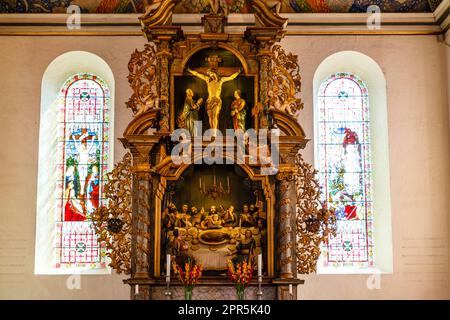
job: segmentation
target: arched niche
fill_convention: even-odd
[[[231,194],[225,201],[217,200],[217,209],[221,203],[226,207],[228,205],[233,205],[236,200],[235,206],[236,212],[240,211],[243,204],[253,204],[250,202],[258,200],[262,202],[266,214],[267,248],[263,255],[266,267],[265,271],[269,277],[274,275],[274,232],[275,228],[274,221],[274,207],[275,203],[274,194],[275,191],[271,185],[271,177],[267,175],[261,174],[250,165],[246,164],[224,164],[229,160],[235,161],[235,159],[225,154],[223,158],[223,165],[217,165],[195,164],[195,160],[201,160],[202,156],[198,155],[193,157],[193,164],[188,164],[174,165],[169,157],[162,161],[160,165],[154,168],[155,173],[160,174],[159,181],[156,188],[155,197],[155,230],[163,230],[163,215],[167,205],[170,201],[176,203],[178,207],[183,204],[183,199],[189,199],[189,206],[197,206],[196,200],[201,201],[201,196],[197,195],[193,195],[200,187],[200,177],[202,177],[202,184],[211,186],[214,182],[213,177],[202,175],[203,170],[214,173],[214,166],[217,171],[216,180],[217,185],[221,182],[225,190],[227,182],[226,176],[230,175],[230,184]],[[154,261],[155,273],[158,277],[163,271],[160,257],[163,251],[156,251]],[[190,182],[183,185],[191,189],[186,197],[180,197],[180,192],[184,192],[180,182],[186,179]],[[204,203],[205,209],[209,209],[214,202],[209,200]],[[163,248],[158,242],[162,240],[160,236],[156,240],[155,248]],[[259,190],[257,195],[251,193],[255,190]],[[233,200],[233,194],[238,196]],[[248,201],[244,200],[248,195]],[[232,175],[237,175],[233,178],[232,179]],[[248,185],[244,188],[245,183]]]
[[[203,99],[203,103],[199,111],[199,115],[202,121],[204,131],[209,128],[208,117],[206,111],[206,101],[208,97],[207,85],[204,81],[195,77],[187,71],[188,67],[204,74],[211,68],[217,70],[220,76],[228,76],[242,68],[242,71],[237,78],[222,85],[222,91],[221,95],[222,103],[222,107],[219,118],[219,129],[224,132],[227,129],[232,129],[232,119],[230,113],[230,105],[234,99],[233,95],[235,90],[240,90],[242,98],[246,100],[247,115],[246,118],[246,128],[252,127],[251,110],[258,99],[258,87],[257,74],[250,72],[249,57],[245,57],[235,48],[224,43],[218,43],[216,48],[209,45],[198,46],[185,54],[179,63],[174,64],[171,75],[171,114],[171,128],[176,129],[177,125],[176,119],[182,110],[187,88],[193,90],[194,94],[194,100]],[[216,62],[208,62],[208,57],[216,56],[220,57],[220,61]]]

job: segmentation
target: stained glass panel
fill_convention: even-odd
[[[323,82],[319,90],[318,103],[318,144],[319,176],[322,200],[326,201],[329,207],[335,208],[337,217],[337,235],[329,239],[328,243],[322,247],[322,256],[323,266],[350,267],[372,267],[374,263],[373,256],[373,226],[371,180],[371,171],[369,102],[367,89],[363,81],[353,74],[347,73],[336,73]]]
[[[104,81],[92,74],[78,74],[69,78],[62,87],[59,95],[57,121],[58,125],[57,129],[58,137],[57,170],[58,178],[56,204],[56,221],[55,263],[54,268],[88,268],[97,269],[106,267],[105,254],[105,247],[99,244],[91,220],[92,212],[103,203],[103,183],[108,168],[110,95],[109,90]]]

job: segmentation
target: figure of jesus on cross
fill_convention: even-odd
[[[218,128],[218,124],[219,116],[222,105],[221,95],[222,87],[223,83],[230,81],[234,79],[240,74],[242,70],[241,68],[236,72],[227,77],[220,77],[217,72],[212,69],[208,69],[207,73],[205,74],[192,70],[188,67],[187,71],[193,75],[205,81],[207,85],[208,93],[208,98],[206,102],[206,108],[209,120],[209,124],[211,129],[213,129],[214,135],[215,136],[216,131]]]

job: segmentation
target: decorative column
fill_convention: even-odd
[[[266,41],[264,41],[258,51],[257,58],[259,62],[259,85],[260,83],[259,92],[259,99],[262,103],[265,116],[269,107],[268,104],[268,96],[270,76],[271,67],[270,62],[271,56],[271,52],[270,48],[273,43]],[[260,128],[267,128],[267,123],[262,123]]]
[[[158,86],[160,102],[159,103],[160,109],[159,132],[163,132],[165,133],[170,132],[170,102],[169,98],[170,96],[170,65],[172,57],[171,46],[174,41],[180,41],[183,37],[183,33],[181,27],[177,26],[154,26],[146,29],[146,36],[149,41],[153,41],[157,47],[157,73],[159,81],[159,88]]]
[[[248,27],[245,33],[245,38],[249,41],[257,45],[258,50],[257,57],[259,64],[259,102],[261,102],[263,106],[263,116],[260,121],[259,128],[269,128],[268,110],[269,108],[268,101],[268,93],[270,89],[271,73],[272,68],[271,63],[271,59],[273,54],[271,50],[273,44],[281,40],[284,35],[284,32],[282,28],[272,27]]]
[[[152,192],[152,178],[153,172],[151,168],[150,157],[150,152],[154,146],[153,142],[133,137],[120,138],[125,148],[129,149],[133,157],[131,170],[133,179],[131,192],[132,210],[131,273],[131,280],[135,282],[131,287],[133,299],[146,300],[150,299],[150,287],[143,283],[137,287],[140,281],[144,281],[150,279],[153,273],[153,246],[154,222],[154,217],[150,214],[152,202],[151,200]]]
[[[280,165],[280,170],[276,177],[278,182],[278,188],[277,193],[279,210],[278,227],[277,233],[278,235],[278,249],[280,277],[283,278],[294,278],[295,273],[295,226],[295,211],[294,203],[291,201],[294,190],[295,168],[290,166]]]
[[[160,107],[161,109],[159,125],[159,132],[170,132],[169,105],[169,63],[172,57],[172,53],[170,51],[169,45],[170,37],[169,40],[165,39],[161,39],[157,44],[158,51],[157,52],[157,58],[158,62],[157,65],[159,80],[159,85]]]
[[[152,249],[150,233],[153,233],[150,227],[154,224],[150,222],[151,217],[149,213],[150,209],[151,177],[150,163],[140,162],[140,156],[136,157],[133,153],[133,168],[132,166],[133,176],[132,205],[132,222],[134,231],[132,235],[135,248],[132,248],[132,253],[135,252],[132,256],[132,267],[134,263],[134,278],[148,278],[151,273],[151,266],[149,262],[153,260],[151,247]]]

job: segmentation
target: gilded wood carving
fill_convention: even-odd
[[[96,232],[99,236],[99,241],[105,244],[107,248],[107,254],[110,260],[110,266],[118,273],[131,274],[131,258],[132,208],[131,198],[132,182],[131,164],[132,158],[130,153],[127,153],[120,162],[116,164],[114,168],[108,175],[108,180],[104,187],[104,194],[108,202],[106,206],[99,207],[93,214],[93,221]]]
[[[336,217],[333,210],[327,208],[320,201],[320,187],[316,175],[317,171],[313,169],[312,165],[304,161],[299,153],[295,160],[295,164],[298,169],[296,174],[297,212],[296,222],[297,240],[296,252],[297,260],[297,272],[300,274],[316,273],[317,262],[320,255],[320,247],[322,243],[328,241],[329,235],[335,235],[336,231]]]

